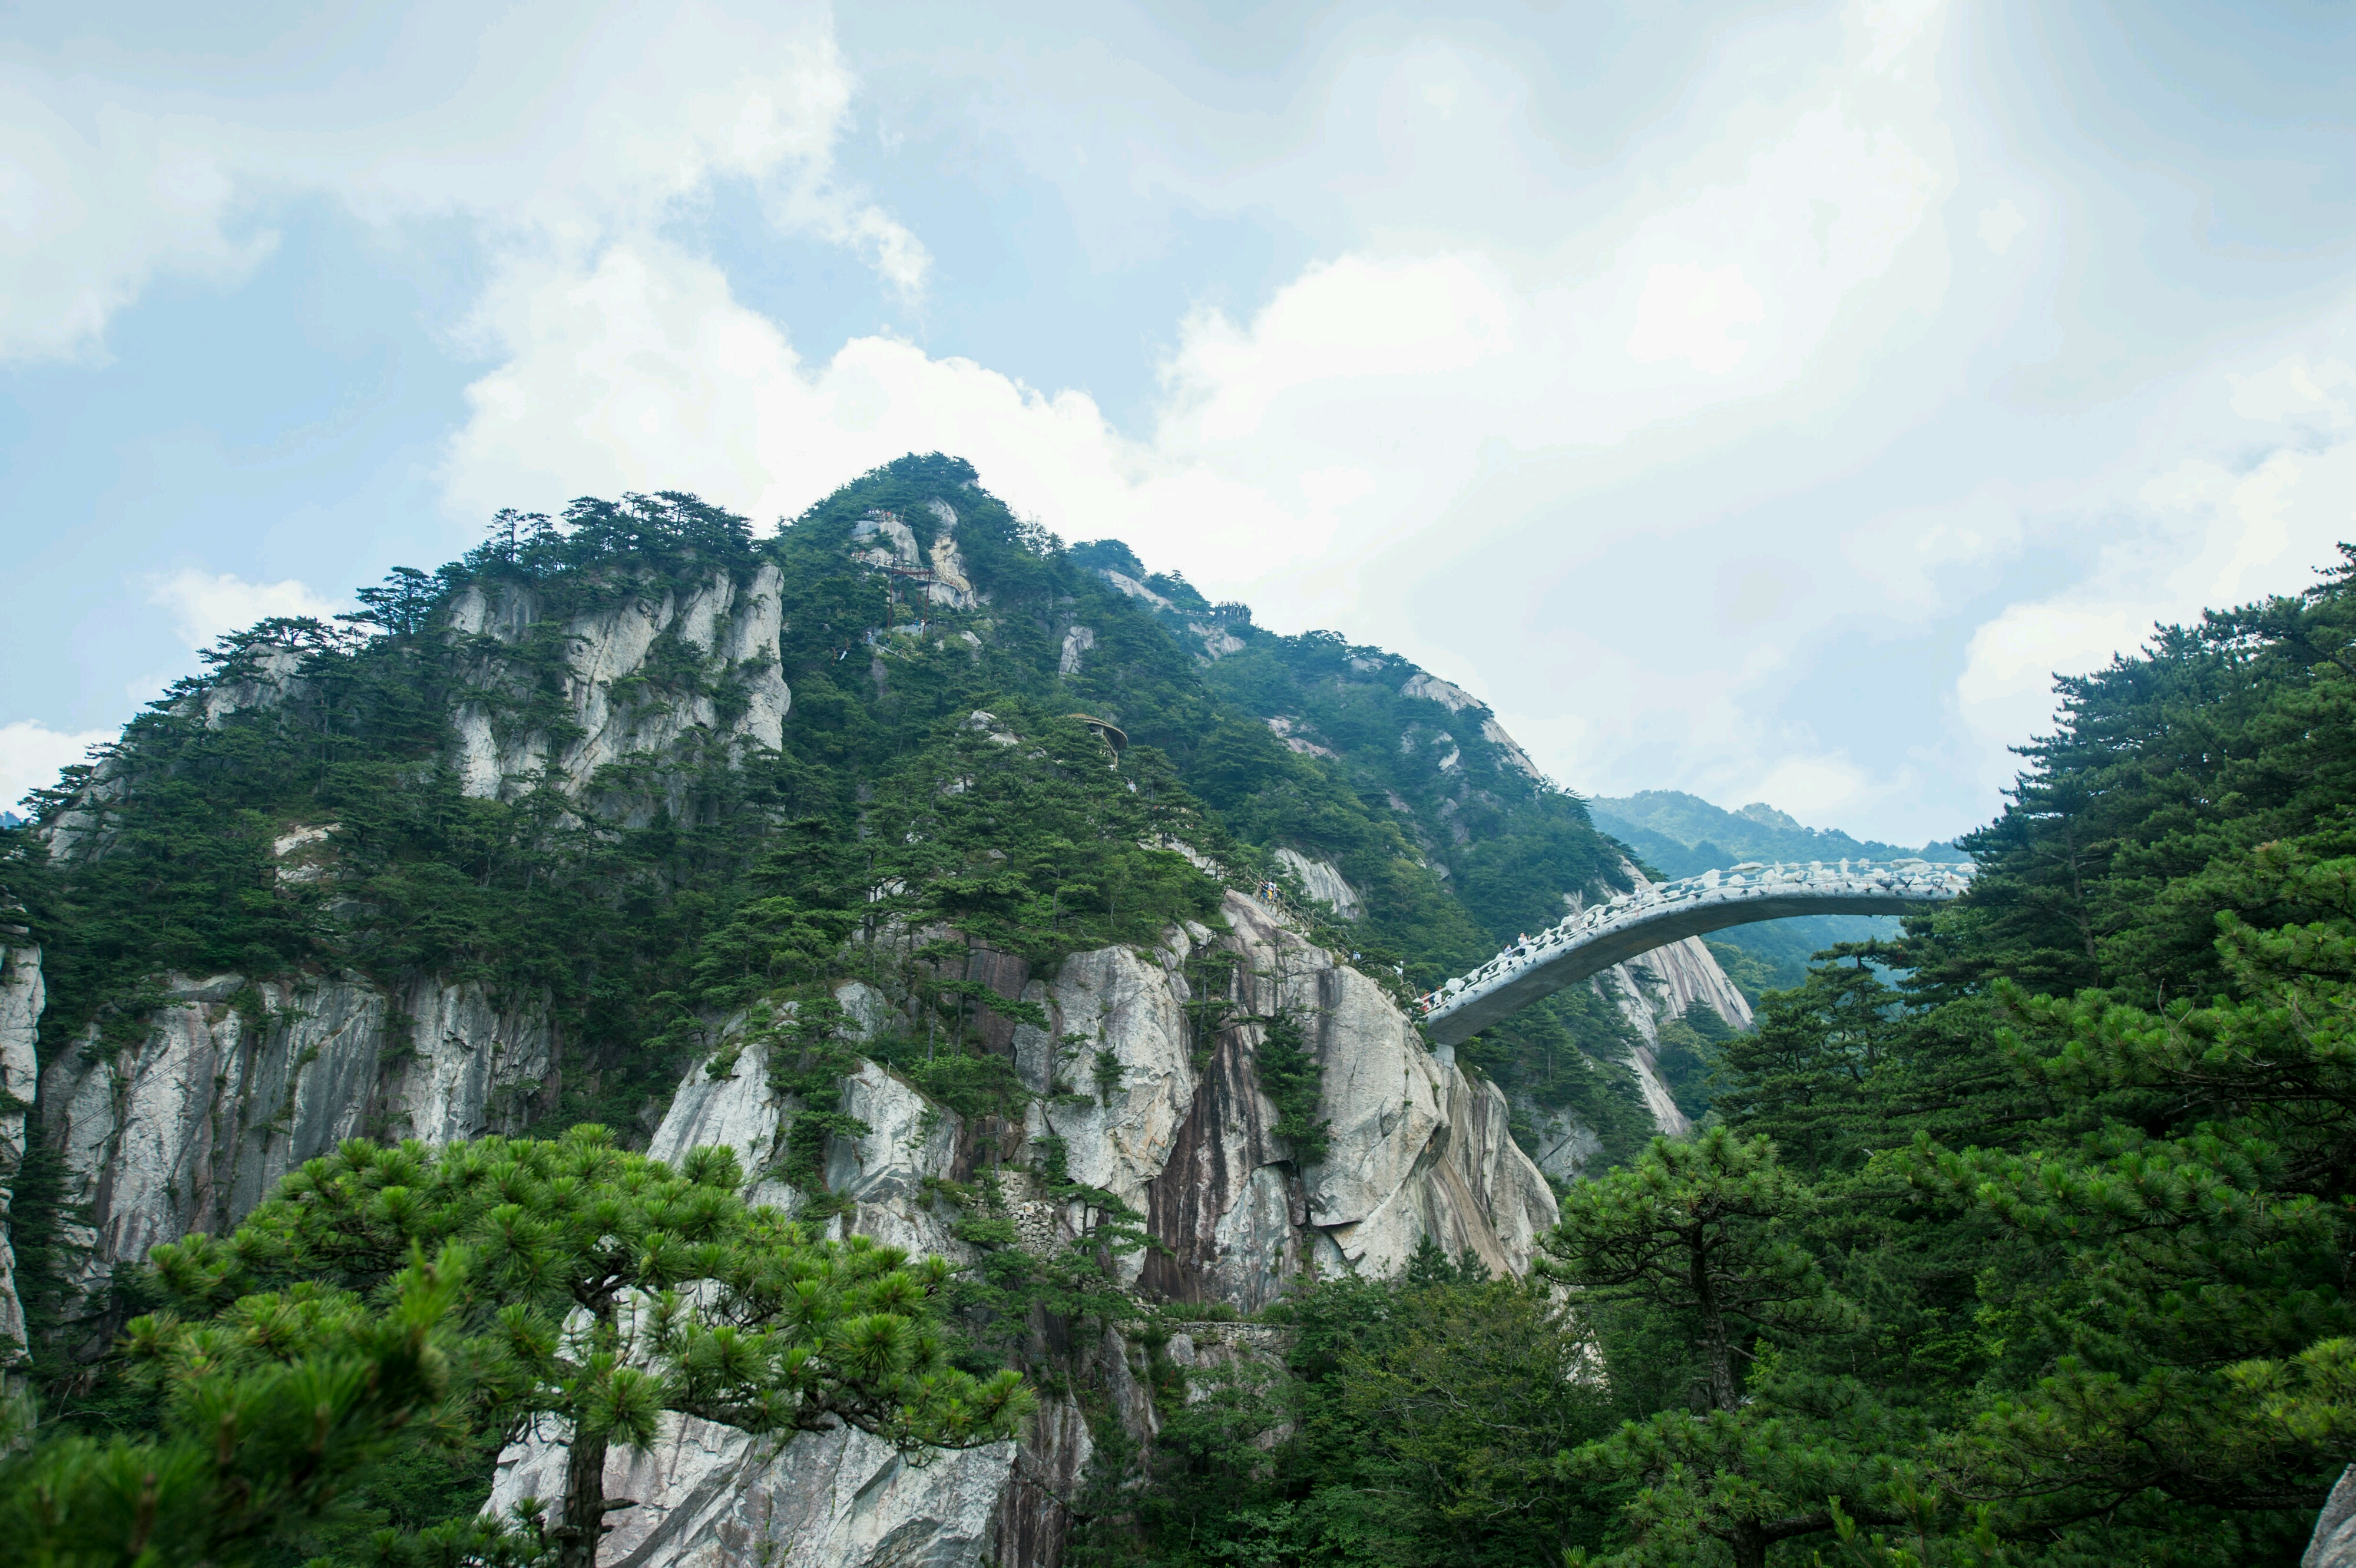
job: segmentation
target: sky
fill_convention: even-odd
[[[1944,837],[1987,820],[2053,707],[2050,681],[2136,649],[2156,624],[2308,585],[2356,527],[2356,10],[2343,5],[1874,1],[1851,5],[1484,4],[598,6],[13,8],[0,31],[0,801],[44,783],[184,673],[214,637],[269,614],[330,613],[397,564],[431,568],[471,547],[498,507],[553,510],[576,495],[686,489],[770,525],[906,450],[961,454],[1012,506],[1072,541],[1109,536],[1283,632],[1324,628],[1398,650],[1482,696],[1558,782],[1589,795],[1676,788],[1897,843]]]

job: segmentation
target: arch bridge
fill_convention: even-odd
[[[1798,916],[1840,913],[1890,915],[1922,911],[1953,901],[1968,890],[1976,866],[1908,859],[1879,865],[1865,861],[1796,865],[1749,864],[1622,894],[1576,913],[1537,936],[1516,943],[1466,976],[1452,978],[1418,1001],[1419,1013],[1435,1044],[1453,1046],[1544,997],[1659,946],[1733,926]]]

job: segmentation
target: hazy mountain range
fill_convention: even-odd
[[[1915,848],[1858,839],[1837,830],[1811,829],[1773,806],[1756,801],[1732,812],[1682,790],[1644,790],[1627,798],[1592,798],[1588,803],[1594,827],[1631,848],[1647,868],[1675,879],[1749,861],[1889,860],[1915,855],[1936,861],[1967,859],[1952,843],[1941,841]],[[1813,917],[1733,928],[1708,940],[1730,976],[1748,993],[1798,983],[1811,954],[1838,942],[1896,937],[1900,925],[1895,918],[1844,915]]]

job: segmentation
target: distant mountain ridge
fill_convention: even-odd
[[[1684,791],[1655,789],[1623,798],[1596,798],[1587,803],[1595,829],[1622,843],[1648,865],[1676,878],[1744,863],[1897,859],[1911,856],[1943,862],[1967,858],[1951,843],[1937,841],[1916,849],[1854,837],[1837,830],[1810,829],[1773,806],[1756,801],[1733,812]],[[1900,922],[1889,917],[1834,915],[1773,921],[1730,929],[1708,940],[1708,946],[1754,1004],[1762,991],[1800,984],[1812,954],[1838,943],[1895,938]]]
[[[1914,856],[1935,860],[1964,858],[1952,843],[1939,841],[1917,848],[1855,838],[1837,829],[1812,829],[1765,802],[1754,802],[1732,812],[1684,791],[1655,789],[1622,798],[1595,798],[1588,802],[1594,826],[1635,850],[1644,861],[1673,876],[1685,876],[1748,861],[1886,860]]]

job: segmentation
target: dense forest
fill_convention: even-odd
[[[0,840],[0,883],[45,958],[41,1057],[126,1050],[149,1027],[165,974],[457,976],[540,1000],[562,1049],[508,1136],[436,1149],[357,1142],[304,1166],[230,1233],[166,1246],[94,1301],[78,1293],[77,1222],[35,1105],[9,1213],[29,1337],[0,1525],[44,1563],[593,1563],[605,1493],[585,1483],[541,1517],[477,1517],[499,1442],[545,1416],[595,1458],[680,1412],[776,1438],[847,1422],[917,1454],[1001,1440],[1067,1371],[1058,1350],[1106,1327],[1144,1348],[1158,1423],[1142,1443],[1102,1429],[1073,1505],[1075,1563],[2290,1563],[2353,1442],[2348,1265],[2356,1212],[2347,1013],[2356,957],[2356,564],[2301,596],[2212,615],[2075,682],[1999,819],[1960,842],[1983,869],[1971,897],[1887,940],[1829,949],[1741,1035],[1689,1017],[1679,1042],[1699,1132],[1655,1141],[1625,1064],[1629,1025],[1594,989],[1565,992],[1459,1048],[1467,1069],[1596,1131],[1603,1175],[1568,1186],[1527,1279],[1429,1246],[1395,1277],[1317,1277],[1257,1314],[1268,1354],[1189,1369],[1169,1352],[1211,1308],[1116,1289],[1116,1259],[1147,1246],[1133,1211],[1072,1181],[1052,1140],[1004,1155],[1102,1220],[1069,1256],[1033,1258],[980,1189],[943,1190],[982,1262],[965,1270],[819,1230],[841,1206],[821,1170],[826,1090],[864,1056],[978,1126],[1019,1128],[1027,1088],[1001,1047],[1036,1010],[991,979],[989,954],[1033,967],[1216,920],[1226,889],[1275,886],[1316,938],[1403,999],[1627,879],[1617,844],[1464,694],[1375,647],[1270,633],[1109,541],[1068,545],[991,499],[964,463],[935,455],[878,469],[767,536],[686,495],[576,502],[561,519],[508,514],[462,563],[394,575],[341,622],[271,621],[235,637]],[[664,632],[620,701],[699,715],[660,754],[470,789],[451,715],[485,712],[492,736],[566,736],[564,628],[604,607],[771,573],[792,714],[773,747],[741,738],[755,678]],[[758,1037],[777,1090],[803,1105],[774,1178],[796,1193],[793,1219],[745,1200],[734,1160],[642,1155],[683,1069]],[[1258,1070],[1303,1164],[1316,1157],[1315,1066],[1281,1015],[1269,1018]],[[935,548],[953,518],[962,596],[858,564],[880,513]],[[852,980],[913,999],[898,1025],[851,1046],[833,999]],[[289,830],[331,822],[332,874],[287,876]],[[529,603],[530,626],[496,644],[459,607]],[[1355,908],[1313,897],[1301,856],[1339,869]],[[1055,1095],[1085,1101],[1104,1067],[1079,1057]]]
[[[1569,1192],[1537,1279],[1488,1280],[1435,1255],[1397,1280],[1324,1289],[1299,1304],[1301,1332],[1281,1374],[1243,1376],[1187,1409],[1139,1509],[1099,1538],[1103,1561],[2075,1564],[2295,1563],[2328,1487],[2355,1449],[2349,1265],[2356,1206],[2350,1028],[2355,961],[2356,556],[2306,596],[2210,616],[2088,678],[2062,681],[2057,730],[2023,749],[2028,765],[2002,816],[1961,842],[1983,873],[1962,907],[1910,922],[1901,941],[1825,952],[1801,986],[1768,995],[1758,1031],[1716,1043],[1710,1126]]]

